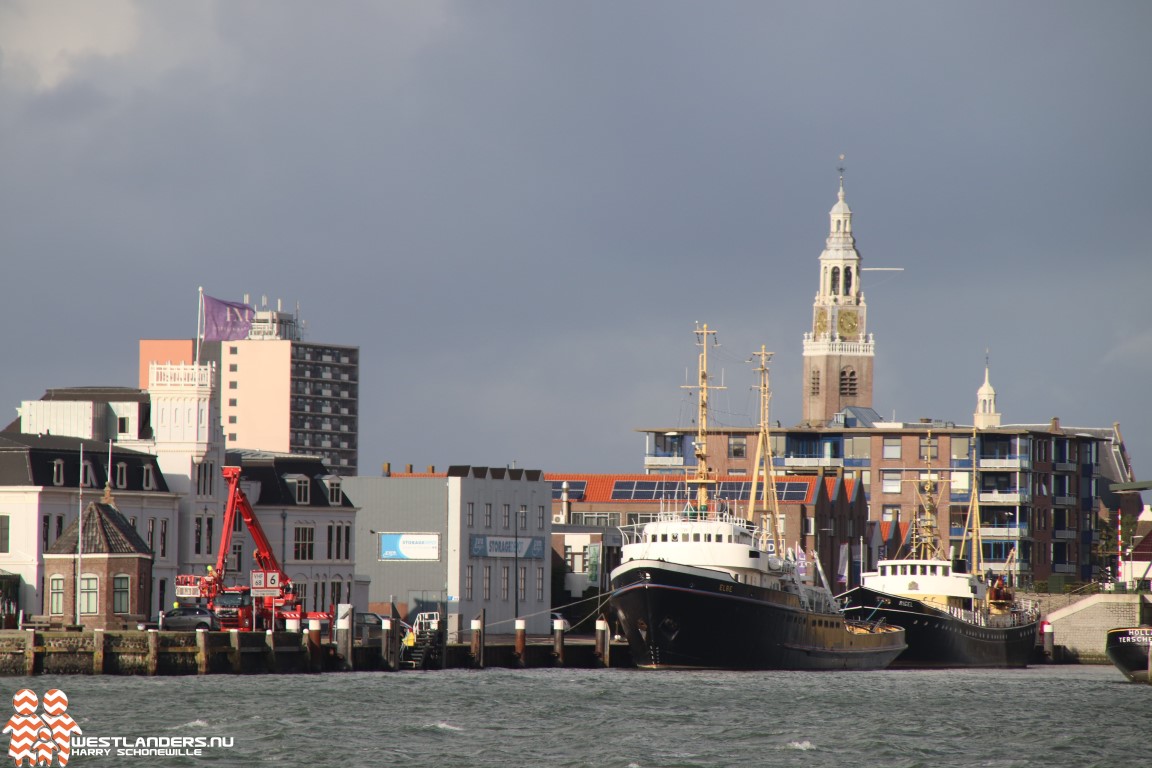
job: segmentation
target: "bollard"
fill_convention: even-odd
[[[1043,647],[1043,652],[1046,660],[1050,662],[1054,661],[1054,626],[1046,620],[1041,623],[1041,628]]]
[[[320,643],[320,621],[317,619],[308,619],[308,626],[307,641],[308,645],[310,664],[312,671],[321,671],[322,658]]]
[[[565,633],[563,628],[564,622],[561,618],[553,621],[554,642],[553,655],[558,666],[563,666],[564,662],[564,645]]]
[[[380,650],[383,669],[387,671],[395,671],[393,651],[393,621],[389,618],[382,618],[381,624],[382,628],[381,645]]]
[[[597,619],[595,626],[595,631],[596,655],[600,660],[603,667],[610,667],[610,639],[608,623],[605,619]]]
[[[483,621],[479,619],[473,619],[469,625],[472,631],[471,640],[471,654],[474,667],[483,669],[485,665],[484,656],[484,647],[485,643],[484,634]]]
[[[515,656],[518,661],[518,665],[522,667],[526,666],[526,621],[523,619],[515,619]]]

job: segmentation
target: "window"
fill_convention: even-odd
[[[545,514],[545,508],[543,505],[539,505],[537,514],[538,520],[538,530],[543,530],[545,526],[546,519]]]
[[[96,614],[98,607],[98,578],[94,575],[86,574],[81,576],[80,582],[79,605],[81,614]]]
[[[518,570],[518,580],[517,585],[518,589],[517,596],[526,596],[526,588],[527,566],[521,565]]]
[[[229,355],[236,355],[238,352],[238,347],[236,346],[229,346],[228,351]]]
[[[49,544],[49,539],[51,527],[51,515],[43,515],[42,520],[42,538],[41,536],[42,549],[46,549]]]
[[[202,554],[203,540],[203,529],[204,517],[196,517],[194,520],[194,533],[193,537],[194,543],[193,548],[194,554],[198,555]]]
[[[314,559],[314,528],[311,526],[296,526],[294,529],[294,547],[293,551],[294,559],[301,561],[310,561]]]
[[[10,515],[0,515],[0,553],[6,554],[10,552]]]
[[[810,377],[810,395],[816,396],[820,395],[820,372],[817,370],[812,370]]]
[[[518,530],[527,530],[527,515],[528,509],[527,505],[520,505],[518,512]]]
[[[746,436],[730,436],[728,439],[728,457],[742,459],[747,457],[747,440]]]
[[[154,484],[153,467],[149,464],[145,464],[143,467],[143,490],[153,490]]]
[[[849,367],[840,372],[840,396],[855,396],[858,394],[857,375],[855,371]]]
[[[116,487],[122,489],[126,488],[127,484],[127,465],[123,462],[116,463],[115,478]]]
[[[344,552],[344,560],[350,560],[355,559],[351,549],[352,528],[351,524],[347,523],[344,526],[344,541],[345,545]]]
[[[128,575],[120,574],[113,577],[113,612],[119,614],[125,614],[130,612],[130,578]]]
[[[228,382],[228,387],[230,390],[234,390],[238,388],[238,386],[237,381],[233,380],[232,380]]]
[[[343,602],[343,584],[339,581],[333,581],[331,588],[331,594],[332,602],[337,605]]]
[[[241,567],[243,552],[243,543],[232,543],[231,560],[231,564],[230,566],[233,572],[239,572]]]
[[[474,502],[467,502],[466,507],[466,519],[467,521],[466,525],[470,528],[474,525]]]
[[[954,459],[966,459],[970,457],[971,437],[965,437],[953,436],[950,441],[951,445],[951,457]]]
[[[504,528],[506,529],[510,527],[510,504],[502,504],[502,523]]]
[[[64,608],[64,577],[61,575],[53,575],[50,580],[50,590],[49,613],[53,615],[62,615]]]
[[[238,423],[238,419],[236,415],[229,415],[228,418],[228,423],[230,424],[234,424]]]
[[[56,486],[62,486],[64,483],[64,462],[62,459],[58,459],[53,462],[53,484]]]
[[[333,478],[328,482],[328,500],[329,504],[338,506],[342,505],[343,499],[341,488],[341,483],[339,479]]]
[[[168,519],[160,519],[160,556],[165,558],[166,554]]]
[[[89,461],[84,461],[82,465],[81,474],[81,485],[85,487],[93,487],[94,481],[93,464]]]
[[[335,535],[334,526],[330,523],[327,527],[327,559],[333,559],[334,551]]]
[[[922,437],[919,441],[920,461],[931,461],[938,458],[938,438],[934,437]]]
[[[237,440],[237,433],[228,433],[227,440],[230,442],[236,442]]]
[[[510,567],[506,565],[501,567],[501,599],[508,600],[510,588]]]
[[[299,504],[310,504],[310,487],[309,482],[305,479],[298,479],[296,482],[296,502]]]
[[[897,437],[885,437],[883,440],[883,459],[901,459],[901,438]]]
[[[238,402],[237,398],[229,398],[228,401],[228,406],[232,407],[236,407],[238,403]]]
[[[901,493],[901,473],[898,471],[881,471],[882,493]]]
[[[536,600],[542,602],[544,599],[544,569],[541,565],[536,568]]]
[[[155,551],[155,537],[154,539],[155,531],[155,518],[149,518],[147,525],[147,536],[146,540],[150,550]]]
[[[238,364],[234,363],[230,363],[229,366],[229,372],[237,372],[238,370]]]
[[[126,417],[119,417],[117,420],[117,428],[119,434],[127,434],[129,431],[129,419]]]
[[[206,520],[206,533],[205,552],[209,555],[213,554],[214,524],[214,518],[208,517]]]
[[[473,600],[473,566],[471,565],[466,566],[464,598],[467,602]]]
[[[486,503],[485,506],[485,524],[484,522],[486,528],[491,528],[492,524],[492,503]]]
[[[490,600],[491,590],[491,566],[486,564],[483,568],[483,599],[486,601]]]

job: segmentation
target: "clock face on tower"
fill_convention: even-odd
[[[858,329],[858,317],[856,311],[848,310],[840,313],[838,319],[838,330],[841,336],[849,336],[855,334]]]
[[[828,317],[827,310],[823,308],[819,308],[816,313],[814,329],[817,335],[823,335],[828,330]]]

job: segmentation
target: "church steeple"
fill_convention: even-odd
[[[866,331],[867,310],[860,279],[861,261],[852,229],[852,212],[846,201],[843,170],[841,166],[837,201],[829,213],[829,231],[820,260],[820,276],[819,289],[814,300],[811,331],[804,338],[805,372],[803,410],[805,422],[816,424],[827,422],[838,412],[851,405],[872,407],[872,363],[874,355],[873,339]]]
[[[977,398],[977,406],[974,415],[974,426],[978,429],[985,429],[1000,426],[1001,414],[997,412],[995,390],[990,383],[989,376],[989,366],[986,360],[984,384],[978,389]]]

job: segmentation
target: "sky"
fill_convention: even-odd
[[[139,338],[191,338],[196,330],[198,287],[216,298],[299,305],[309,341],[360,346],[360,473],[377,474],[382,466],[512,465],[566,473],[642,471],[645,429],[689,426],[697,322],[718,331],[710,369],[728,389],[713,395],[713,424],[753,426],[757,418],[752,352],[772,351],[772,418],[790,426],[800,421],[802,353],[841,166],[863,267],[901,268],[860,277],[876,346],[874,408],[899,421],[932,418],[970,425],[987,359],[1004,422],[1106,427],[1118,421],[1138,479],[1152,478],[1150,251],[1152,4],[1145,2],[923,2],[453,1],[214,2],[0,0],[0,360],[0,406],[10,410],[56,386],[135,385]]]

